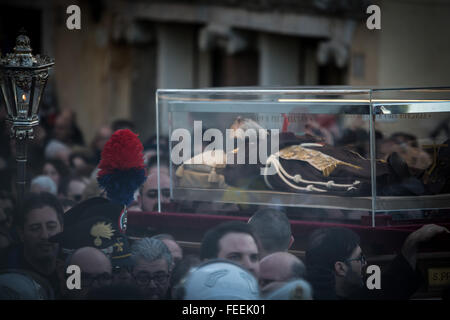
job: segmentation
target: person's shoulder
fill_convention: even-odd
[[[22,247],[21,245],[14,245],[0,250],[0,269],[4,269],[19,268],[21,263],[21,259]]]

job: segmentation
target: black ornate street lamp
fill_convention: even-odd
[[[27,139],[34,139],[33,127],[39,124],[39,119],[38,114],[42,96],[47,82],[49,70],[54,64],[53,60],[47,57],[37,55],[33,57],[29,39],[26,35],[22,34],[17,37],[14,52],[0,58],[0,86],[7,112],[7,120],[11,125],[11,137],[16,139],[17,182],[17,191],[18,203],[20,204],[25,193],[26,183]]]

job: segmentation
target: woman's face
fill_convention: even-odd
[[[59,173],[57,171],[53,165],[49,163],[46,163],[43,169],[43,174],[48,176],[54,181],[57,186],[59,185],[60,177]]]

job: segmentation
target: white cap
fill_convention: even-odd
[[[207,262],[191,270],[183,282],[184,296],[184,300],[259,300],[258,282],[254,276],[240,266],[232,262],[221,259],[215,259]]]

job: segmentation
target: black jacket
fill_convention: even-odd
[[[412,269],[408,262],[401,253],[394,258],[394,259],[381,273],[381,289],[376,289],[370,290],[365,286],[356,291],[348,297],[343,298],[336,295],[335,288],[334,274],[321,270],[308,270],[309,280],[313,287],[315,300],[338,300],[342,299],[353,300],[407,300],[418,290],[423,280],[419,272]]]

